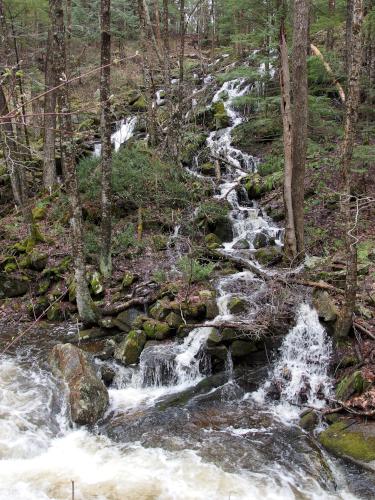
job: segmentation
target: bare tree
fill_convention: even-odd
[[[44,159],[43,164],[43,177],[44,187],[47,189],[51,189],[56,183],[55,143],[56,129],[56,92],[46,92],[44,103],[44,148],[43,155]],[[53,51],[47,50],[45,66],[45,84],[46,90],[52,89],[57,85],[56,68],[56,64],[60,64],[54,57]],[[48,36],[48,44],[50,47],[54,35],[50,29]]]
[[[280,27],[280,78],[281,100],[281,112],[283,124],[283,138],[285,163],[284,172],[284,196],[285,218],[285,246],[284,244],[285,257],[289,260],[294,260],[297,255],[297,248],[294,221],[292,194],[293,163],[292,154],[292,118],[291,95],[291,90],[289,64],[284,21],[284,17],[282,15]]]
[[[349,29],[351,29],[350,44],[347,48],[351,56],[348,77],[348,87],[346,103],[345,122],[345,130],[341,161],[342,183],[343,181],[342,192],[341,207],[344,220],[345,234],[346,258],[346,271],[345,302],[339,324],[338,332],[340,336],[347,336],[352,326],[353,313],[355,308],[357,287],[357,255],[356,220],[351,214],[351,166],[353,154],[353,148],[355,132],[355,127],[358,117],[358,111],[360,100],[360,80],[362,65],[362,46],[363,0],[352,0],[352,11],[350,15],[352,21]]]
[[[111,184],[112,170],[111,122],[110,104],[111,50],[110,17],[111,0],[101,0],[101,70],[100,89],[101,111],[101,137],[102,141],[101,158],[101,242],[100,269],[104,277],[110,276],[112,271],[111,252],[111,239],[112,235],[111,224],[111,208],[112,188]]]
[[[86,278],[83,232],[82,210],[80,200],[75,160],[75,144],[73,134],[72,120],[69,97],[69,86],[67,84],[61,87],[61,120],[65,171],[66,175],[66,186],[71,208],[71,245],[74,262],[77,307],[81,320],[86,324],[96,323],[97,319],[97,312],[95,308],[90,295]],[[51,23],[53,35],[53,50],[56,58],[59,62],[60,68],[58,75],[60,80],[67,81],[66,68],[66,52],[64,18],[63,4],[62,0],[49,0]]]
[[[309,15],[309,0],[295,0],[294,4],[293,23],[292,71],[292,93],[293,97],[292,106],[292,150],[293,166],[292,189],[294,224],[296,236],[297,250],[298,258],[302,258],[305,252],[304,235],[304,185],[307,142],[308,97],[307,86],[307,61],[308,39]]]

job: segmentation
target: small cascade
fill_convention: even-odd
[[[113,145],[116,152],[120,149],[120,146],[129,140],[133,136],[137,121],[137,116],[130,116],[129,118],[123,119],[116,123],[116,130],[111,136],[111,142]],[[100,157],[101,153],[101,143],[95,143],[94,148],[93,157]]]
[[[257,401],[263,403],[268,393],[278,393],[280,400],[279,404],[274,407],[275,413],[289,420],[299,416],[299,405],[305,405],[315,408],[322,408],[330,396],[332,388],[332,380],[329,375],[329,367],[332,351],[332,343],[325,330],[320,323],[316,310],[307,304],[302,304],[299,308],[296,320],[296,324],[290,331],[285,338],[280,349],[280,355],[272,370],[268,381],[252,397]]]
[[[299,309],[296,324],[285,338],[280,350],[280,357],[273,370],[272,377],[280,386],[282,399],[295,404],[304,403],[313,407],[322,407],[329,396],[332,386],[332,382],[328,374],[329,367],[332,351],[332,344],[324,328],[320,323],[316,310],[306,304],[302,304]]]

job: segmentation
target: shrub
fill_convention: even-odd
[[[177,264],[177,267],[182,273],[186,282],[193,283],[204,281],[210,278],[214,269],[214,263],[201,264],[198,260],[185,256],[180,259]]]

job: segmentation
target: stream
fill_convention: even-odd
[[[0,500],[67,500],[72,498],[72,481],[76,500],[131,500],[310,499],[352,499],[373,497],[374,484],[366,473],[327,455],[312,438],[298,427],[298,395],[304,385],[309,387],[306,397],[307,404],[319,407],[330,392],[329,362],[331,343],[314,310],[306,302],[298,306],[295,325],[286,336],[271,366],[235,370],[229,353],[223,373],[213,375],[205,347],[210,327],[195,328],[182,342],[173,341],[147,346],[142,353],[139,366],[124,367],[113,361],[100,361],[116,371],[115,379],[109,390],[110,406],[104,418],[92,429],[72,425],[66,403],[65,387],[51,375],[47,362],[48,354],[55,343],[76,338],[76,325],[65,324],[25,337],[17,348],[0,358]],[[260,207],[233,188],[246,173],[257,169],[257,160],[230,146],[231,132],[243,119],[232,107],[232,100],[253,90],[241,79],[225,83],[214,96],[214,102],[224,90],[228,95],[225,107],[231,119],[231,127],[210,133],[207,143],[214,155],[226,158],[228,166],[222,178],[217,197],[229,200],[234,239],[221,250],[250,260],[254,251],[254,239],[260,231],[277,245],[282,245],[282,230],[263,214]],[[257,301],[261,288],[267,286],[248,270],[220,278],[216,283],[219,316],[214,320],[233,319],[227,307],[232,295],[240,295],[248,304],[240,319],[250,320],[261,305]],[[112,140],[115,149],[133,134],[135,118],[123,121]],[[271,401],[266,394],[272,380],[288,369],[279,401]],[[0,342],[3,347],[15,332],[3,331]],[[237,249],[239,241],[247,241],[247,248]]]

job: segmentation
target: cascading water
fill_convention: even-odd
[[[329,374],[329,369],[332,350],[332,343],[325,330],[319,321],[317,311],[307,304],[301,304],[298,311],[295,325],[285,338],[279,352],[279,356],[270,373],[269,380],[254,394],[249,396],[264,404],[268,392],[276,390],[280,396],[280,403],[272,406],[273,411],[285,420],[292,420],[298,418],[300,411],[299,406],[304,405],[318,409],[323,407],[331,394],[332,386],[332,380]]]
[[[327,465],[319,451],[296,426],[286,426],[268,412],[269,404],[263,397],[260,408],[253,397],[243,397],[246,391],[237,385],[230,350],[225,351],[223,361],[226,374],[214,385],[203,386],[211,377],[204,349],[211,327],[195,328],[182,342],[149,343],[142,352],[139,367],[126,367],[104,361],[117,373],[109,390],[110,408],[103,421],[98,423],[94,432],[72,427],[63,400],[64,390],[45,368],[44,358],[62,332],[57,327],[50,339],[38,336],[32,351],[23,357],[0,357],[0,500],[66,500],[72,497],[72,480],[75,488],[75,500],[120,500],[125,499],[186,500],[327,499],[353,499],[340,475],[338,485],[333,478],[335,468]],[[301,397],[314,407],[321,404],[320,398],[329,395],[330,385],[327,369],[331,346],[312,308],[302,305],[295,325],[284,341],[278,361],[271,372],[270,379],[282,379],[281,398],[297,405]],[[254,234],[261,230],[274,237],[277,229],[249,199],[242,205],[235,187],[240,177],[256,168],[256,160],[231,146],[231,131],[243,118],[233,108],[233,99],[253,89],[243,79],[225,83],[215,96],[216,101],[224,89],[228,96],[225,107],[233,123],[228,128],[211,134],[208,143],[214,155],[225,159],[228,167],[220,187],[220,197],[228,198],[235,237],[222,252],[244,252],[233,247],[241,239],[248,241],[250,254]],[[219,314],[213,323],[233,318],[228,308],[230,299],[234,294],[248,301],[244,317],[249,321],[258,308],[257,297],[267,285],[248,271],[221,278],[217,284]],[[129,138],[136,122],[126,121],[126,133],[116,137]]]
[[[129,140],[133,136],[137,121],[137,117],[133,116],[128,117],[128,118],[120,120],[116,125],[116,130],[111,136],[111,142],[116,152],[120,149],[120,146]],[[93,157],[100,157],[101,153],[101,143],[95,143],[94,148]]]

